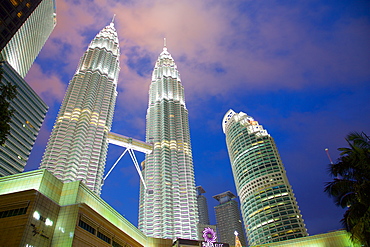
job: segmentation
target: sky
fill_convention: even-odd
[[[218,203],[212,196],[227,191],[236,192],[221,122],[228,109],[247,113],[260,123],[275,140],[310,236],[342,228],[340,223],[344,210],[335,206],[332,200],[323,191],[325,183],[332,180],[327,171],[329,160],[324,148],[328,148],[334,163],[340,154],[337,148],[347,146],[344,136],[353,131],[370,133],[370,2],[347,0],[258,1],[252,0],[186,0],[56,0],[57,25],[25,79],[50,107],[25,170],[30,171],[38,168],[57,114],[68,84],[76,69],[80,58],[95,35],[111,21],[114,14],[121,50],[117,103],[111,131],[145,141],[145,120],[151,75],[155,62],[163,48],[163,38],[167,39],[167,46],[178,67],[184,88],[189,116],[196,184],[203,186],[208,202],[211,223],[215,225],[214,208]],[[101,197],[137,227],[139,195],[139,177],[130,158],[126,155],[108,177],[103,187]],[[112,166],[125,148],[109,145],[106,170]],[[144,161],[144,155],[136,152],[139,162]]]

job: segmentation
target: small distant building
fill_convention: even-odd
[[[246,243],[242,226],[242,222],[238,205],[237,201],[232,199],[237,198],[232,192],[229,191],[213,196],[220,204],[214,207],[216,215],[217,227],[217,234],[220,242],[228,243],[231,245],[235,245],[235,237],[234,233],[236,230],[239,234],[239,239],[243,246],[246,246]]]
[[[217,232],[217,229],[215,225],[210,225],[209,215],[208,208],[207,200],[205,196],[202,194],[206,193],[206,192],[202,186],[198,186],[196,187],[197,195],[197,203],[198,207],[199,223],[197,224],[198,232],[198,240],[203,238],[203,232],[206,227],[210,228],[214,230],[214,232]]]
[[[210,223],[209,217],[207,200],[205,196],[202,194],[206,193],[206,192],[202,186],[198,186],[196,187],[197,195],[198,214],[199,216],[199,223],[205,225],[209,225]]]

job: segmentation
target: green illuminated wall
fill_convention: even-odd
[[[61,206],[58,219],[56,223],[55,231],[53,241],[53,246],[71,246],[78,213],[79,204],[84,203],[111,223],[143,246],[160,246],[157,244],[161,241],[146,237],[145,235],[103,200],[79,181],[67,183],[63,183],[45,169],[32,171],[4,177],[0,177],[0,195],[14,193],[33,189],[38,191]],[[56,244],[54,245],[54,240]]]

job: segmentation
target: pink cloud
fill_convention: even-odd
[[[35,63],[30,70],[27,75],[25,79],[29,84],[35,91],[49,106],[54,104],[56,102],[61,102],[64,97],[66,90],[66,86],[56,74],[47,74],[43,73],[39,64]]]
[[[57,4],[57,26],[42,52],[41,57],[53,58],[69,62],[59,69],[73,75],[78,62],[89,42],[82,32],[87,29],[98,31],[108,24],[115,12],[115,23],[121,43],[121,69],[118,87],[117,109],[128,115],[145,114],[148,98],[148,90],[151,79],[149,75],[143,78],[127,65],[128,60],[127,55],[133,47],[139,47],[138,56],[149,56],[154,62],[162,50],[164,37],[167,37],[167,45],[177,64],[184,84],[187,101],[195,99],[199,102],[213,96],[226,98],[232,100],[232,94],[243,90],[300,89],[310,86],[325,87],[355,83],[351,78],[361,81],[369,77],[369,50],[362,50],[370,40],[369,35],[363,31],[368,29],[369,24],[367,20],[346,18],[338,22],[331,31],[317,30],[298,18],[303,11],[295,6],[278,6],[270,7],[262,6],[252,17],[238,11],[236,4],[221,2],[213,3],[205,1],[171,1],[167,0],[149,1],[136,1],[129,4],[96,0],[93,5],[86,1],[76,4],[61,0]],[[215,63],[225,72],[215,73]],[[317,13],[307,13],[307,15],[323,15],[324,8]],[[330,43],[323,40],[328,34],[332,37]],[[141,126],[141,120],[129,119]],[[66,45],[70,48],[66,53],[63,48]]]

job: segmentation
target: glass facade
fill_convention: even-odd
[[[235,182],[241,204],[241,209],[249,244],[256,245],[307,236],[307,232],[294,195],[291,187],[288,181],[285,170],[276,146],[273,139],[261,125],[251,117],[242,112],[236,114],[233,110],[229,110],[224,116],[222,124],[223,130],[226,136],[226,141]]]
[[[0,2],[0,50],[2,50],[21,26],[35,9],[42,0],[4,0]]]
[[[188,111],[185,105],[184,90],[177,67],[170,53],[165,46],[155,65],[149,92],[149,102],[146,119],[146,142],[153,143],[153,152],[147,155],[142,165],[143,175],[148,188],[147,192],[141,183],[140,193],[139,222],[139,228],[148,236],[160,238],[176,238],[197,239],[197,231],[198,215],[194,177],[194,172],[190,139],[188,115]]]
[[[5,38],[9,38],[8,36],[13,34],[7,34],[5,33],[12,31],[12,33],[23,17],[23,15],[29,15],[26,21],[19,28],[5,46],[0,52],[0,60],[6,60],[18,73],[23,78],[24,78],[55,26],[56,22],[55,1],[53,0],[31,1],[27,1],[11,0],[13,1],[4,0],[2,3],[3,7],[6,11],[5,13],[1,13],[0,17],[4,17],[5,23],[7,27],[2,30]],[[15,10],[18,10],[18,6],[16,7],[13,5],[21,5],[24,7],[16,13]],[[37,5],[37,6],[33,11],[30,9]],[[12,16],[16,14],[19,19],[19,22],[15,16]],[[8,30],[8,27],[12,27],[12,30]],[[8,17],[4,16],[8,13]]]
[[[115,103],[117,94],[116,90],[119,70],[119,43],[116,30],[113,23],[111,23],[97,34],[82,57],[76,72],[69,85],[49,140],[46,148],[40,168],[46,168],[64,182],[69,182],[79,180],[83,181],[89,188],[97,194],[101,194],[102,180],[105,166],[108,143],[108,134],[111,128]]]
[[[0,176],[5,176],[23,172],[25,166],[27,162],[33,146],[39,132],[48,108],[44,102],[12,67],[5,61],[0,62],[0,71],[2,74],[0,82],[0,85],[4,85],[8,83],[17,87],[17,93],[16,98],[12,100],[10,106],[14,111],[10,124],[10,132],[5,143],[0,146]]]

